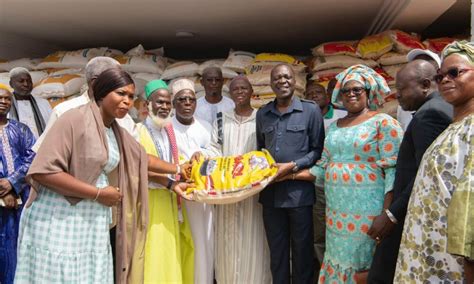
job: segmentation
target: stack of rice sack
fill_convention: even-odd
[[[7,72],[14,68],[19,67],[23,67],[29,70],[33,70],[39,62],[42,59],[19,58],[21,59],[11,60],[10,61],[4,60],[0,60],[0,72]]]
[[[385,104],[380,109],[380,111],[396,117],[398,102],[395,95],[396,91],[395,84],[396,74],[401,68],[407,64],[407,53],[413,49],[425,49],[425,47],[420,40],[419,36],[415,34],[410,34],[397,30],[392,30],[379,34],[379,35],[390,40],[392,45],[389,51],[381,55],[377,60],[380,66],[377,70],[382,76],[384,76],[391,90],[391,95],[385,98]]]
[[[140,96],[144,98],[144,86],[151,80],[159,79],[165,71],[167,64],[167,60],[164,56],[164,49],[163,47],[150,50],[146,50],[140,43],[139,45],[131,49],[124,54],[117,50],[113,50],[109,49],[109,53],[104,56],[109,56],[117,60],[125,71],[129,72],[135,84],[135,96]]]
[[[391,30],[384,33],[392,39],[393,47],[391,51],[381,56],[378,61],[385,74],[389,76],[389,79],[386,78],[393,93],[385,99],[386,102],[380,110],[393,116],[396,117],[396,113],[398,105],[395,95],[396,92],[395,85],[396,74],[401,68],[407,64],[407,54],[413,49],[428,49],[440,55],[445,46],[457,39],[448,37],[433,39],[428,39],[421,43],[420,37],[415,34],[410,34],[397,30]]]
[[[378,58],[378,62],[383,69],[390,77],[395,78],[398,71],[408,62],[406,57],[409,51],[413,49],[425,49],[425,47],[422,43],[417,35],[412,34],[408,34],[404,32],[396,30],[392,30],[385,33],[384,35],[390,38],[393,44],[393,46],[390,51],[384,54]],[[388,81],[390,87],[393,89],[395,84],[394,79],[392,81]]]
[[[310,74],[310,80],[318,83],[326,87],[327,87],[328,82],[345,69],[353,65],[360,64],[364,64],[370,67],[374,67],[378,64],[368,56],[365,60],[361,58],[359,53],[357,50],[357,41],[340,41],[338,42],[329,42],[321,44],[312,49],[313,58],[311,58],[308,64],[308,70]]]
[[[87,89],[86,81],[83,72],[71,73],[64,73],[54,74],[54,72],[48,74],[48,76],[44,78],[35,84],[31,94],[34,96],[41,97],[47,99],[52,107],[54,107],[58,104],[80,95],[84,91]]]
[[[446,46],[454,41],[458,40],[462,40],[462,38],[446,37],[441,37],[443,38],[427,39],[422,42],[424,46],[431,51],[440,55],[442,51]]]
[[[231,50],[228,57],[223,64],[222,67],[225,68],[229,69],[236,72],[240,74],[245,74],[247,69],[251,66],[254,61],[256,54],[250,52],[242,51],[235,51]]]
[[[283,63],[290,64],[293,68],[296,78],[295,96],[303,97],[306,86],[306,66],[294,57],[289,55],[278,53],[262,53],[255,56],[255,58],[251,65],[246,69],[246,74],[252,86],[254,91],[251,102],[252,106],[258,109],[269,102],[274,100],[275,96],[271,88],[270,83],[271,70],[277,65]]]
[[[384,32],[366,37],[357,42],[353,41],[330,42],[322,44],[312,49],[313,57],[309,65],[312,80],[327,86],[327,82],[333,78],[340,72],[346,68],[356,64],[364,64],[372,68],[385,78],[392,91],[391,95],[386,97],[385,104],[381,107],[380,111],[396,116],[396,111],[398,103],[395,99],[395,82],[396,74],[407,62],[406,56],[409,51],[416,48],[426,49],[417,35],[410,34],[397,30],[390,30]]]
[[[72,51],[58,51],[51,54],[42,59],[34,69],[48,73],[46,77],[34,84],[32,95],[47,99],[53,107],[62,102],[77,96],[87,89],[86,80],[84,74],[84,68],[89,60],[97,56],[104,56],[107,54],[112,54],[117,51],[111,50],[106,47],[100,47],[96,48],[89,48]]]
[[[161,79],[167,81],[168,85],[170,86],[176,81],[183,78],[189,79],[197,84],[199,80],[199,64],[195,62],[191,61],[178,61],[168,65],[168,66],[161,77]]]
[[[289,55],[265,53],[257,55],[251,52],[230,50],[227,59],[215,59],[204,61],[177,61],[164,57],[164,47],[146,50],[141,44],[124,53],[119,50],[105,47],[89,48],[72,51],[57,51],[41,59],[22,58],[8,61],[0,59],[0,83],[9,84],[8,71],[16,67],[24,67],[30,70],[34,86],[32,94],[48,99],[53,106],[78,95],[87,89],[84,73],[84,67],[91,58],[98,56],[109,56],[120,62],[123,68],[131,74],[136,86],[136,96],[143,96],[145,86],[148,81],[161,78],[171,83],[178,78],[188,78],[194,81],[198,97],[205,95],[201,81],[202,72],[206,67],[217,66],[222,69],[224,80],[223,94],[228,96],[230,80],[239,74],[246,74],[254,88],[253,107],[259,107],[273,100],[275,96],[270,86],[270,70],[279,63],[293,64],[297,78],[296,94],[302,97],[306,83],[305,65]],[[390,30],[379,34],[370,36],[358,41],[344,41],[323,43],[312,49],[313,57],[307,61],[309,79],[327,86],[328,82],[347,67],[357,64],[364,64],[373,68],[386,78],[390,88],[394,91],[396,73],[407,63],[406,54],[413,48],[426,48],[439,54],[445,46],[458,38],[450,37],[427,39],[422,43],[418,36],[395,30]],[[382,110],[390,113],[396,106],[394,100],[388,110]],[[387,102],[394,99],[393,95],[386,98]]]

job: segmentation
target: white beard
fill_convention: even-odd
[[[167,124],[171,123],[172,120],[171,115],[171,110],[170,113],[166,118],[162,118],[157,115],[154,115],[152,110],[151,103],[149,106],[149,117],[155,126],[159,128],[160,129],[164,128]]]

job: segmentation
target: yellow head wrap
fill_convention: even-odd
[[[10,86],[0,83],[0,90],[5,90],[9,92],[10,93],[12,92],[12,88],[11,90]]]

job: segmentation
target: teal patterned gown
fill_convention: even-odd
[[[324,184],[326,199],[326,249],[319,277],[319,283],[355,283],[355,272],[369,269],[375,248],[375,242],[366,234],[374,219],[382,211],[385,194],[392,190],[397,156],[402,137],[402,131],[397,121],[386,114],[377,114],[367,120],[357,125],[348,127],[338,127],[336,122],[330,125],[325,141],[325,146],[322,157],[310,171],[316,178],[316,184],[320,185]]]

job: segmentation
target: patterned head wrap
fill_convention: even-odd
[[[472,63],[474,63],[474,42],[469,42],[465,40],[461,41],[455,41],[445,47],[442,52],[442,60],[444,61],[445,58],[452,54],[458,54],[463,56]]]
[[[168,85],[162,80],[153,80],[149,82],[148,82],[145,87],[145,96],[147,100],[148,100],[152,93],[156,91],[157,90],[162,89],[169,90],[168,87]]]
[[[368,96],[369,100],[369,108],[373,110],[377,109],[377,107],[383,104],[385,96],[386,96],[391,92],[384,78],[372,69],[364,65],[359,64],[350,67],[340,73],[336,77],[337,82],[333,92],[331,102],[335,105],[339,107],[343,107],[340,96],[341,90],[346,83],[350,81],[356,81],[362,84],[365,89],[369,90]]]
[[[7,85],[0,83],[0,90],[4,90],[9,92],[10,94],[12,91],[12,89]]]

